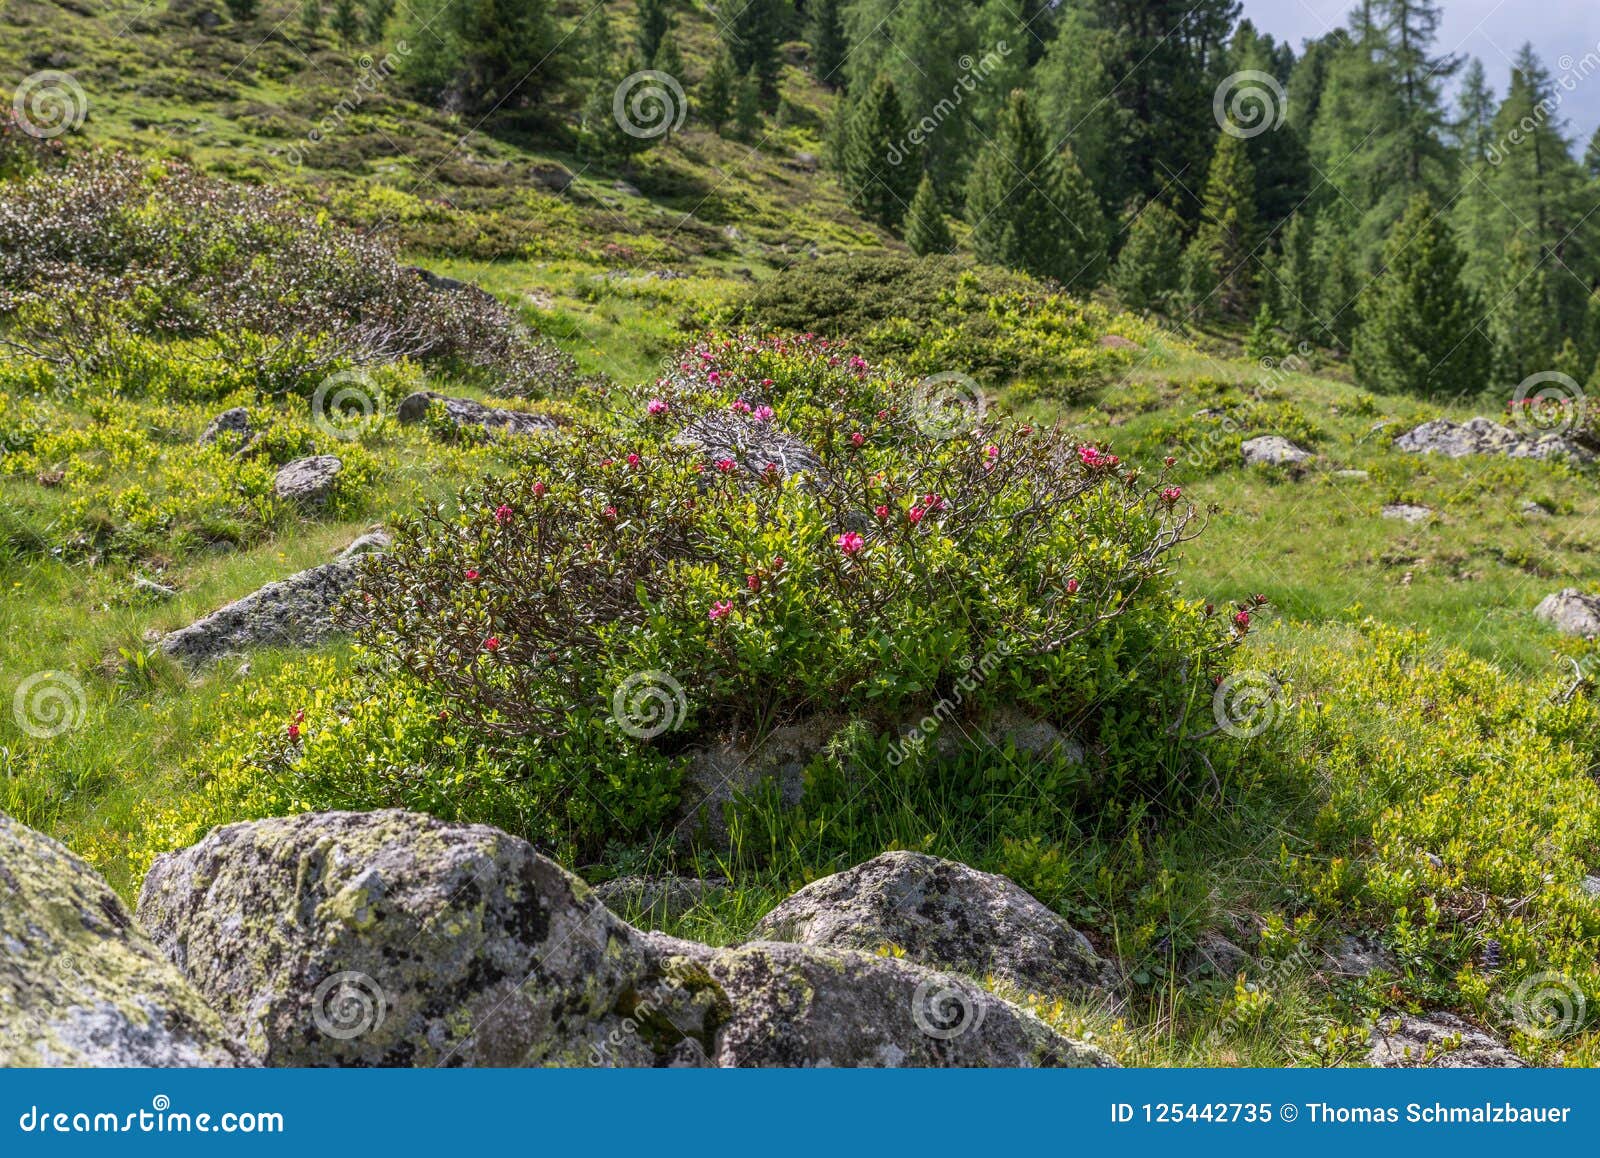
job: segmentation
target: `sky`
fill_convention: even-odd
[[[1571,90],[1556,89],[1563,98],[1558,114],[1566,119],[1565,131],[1569,139],[1585,144],[1600,122],[1600,4],[1592,0],[1442,0],[1443,17],[1436,49],[1479,57],[1485,65],[1497,96],[1503,96],[1507,86],[1511,58],[1522,43],[1530,41],[1555,79],[1568,75]],[[1298,52],[1301,40],[1322,34],[1341,23],[1354,6],[1354,0],[1243,0],[1243,15],[1280,40],[1287,38]]]

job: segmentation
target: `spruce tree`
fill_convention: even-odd
[[[1128,231],[1127,239],[1112,270],[1112,283],[1126,305],[1136,309],[1168,309],[1182,287],[1182,221],[1173,210],[1162,201],[1157,200],[1145,205],[1134,219]]]
[[[915,193],[918,176],[915,158],[902,156],[892,151],[904,137],[906,128],[896,87],[888,75],[880,75],[866,92],[855,101],[846,125],[843,149],[843,181],[852,206],[865,217],[885,227],[895,227],[901,222]]]
[[[363,25],[368,42],[376,44],[382,41],[389,21],[394,11],[394,0],[365,0],[363,12]]]
[[[675,31],[669,30],[657,46],[651,65],[653,69],[663,72],[675,79],[684,77],[685,67]]]
[[[905,240],[909,248],[919,256],[950,253],[954,248],[954,240],[941,208],[931,177],[924,172],[918,185],[907,215],[905,229]]]
[[[1279,256],[1273,270],[1273,282],[1278,314],[1286,331],[1297,341],[1311,341],[1319,338],[1318,309],[1321,298],[1318,269],[1313,258],[1314,224],[1305,213],[1297,213],[1291,216],[1281,231]]]
[[[1291,348],[1280,331],[1278,318],[1269,301],[1263,301],[1257,313],[1245,343],[1245,352],[1249,358],[1259,361],[1267,359],[1280,359],[1288,355]]]
[[[742,0],[726,7],[732,11],[721,27],[722,38],[731,55],[737,74],[743,77],[754,71],[758,82],[758,93],[761,110],[774,111],[777,106],[777,82],[781,64],[779,52],[792,6],[792,0]]]
[[[1362,294],[1360,327],[1356,334],[1353,358],[1358,381],[1372,389],[1428,395],[1476,394],[1484,388],[1489,377],[1490,344],[1480,327],[1480,298],[1463,280],[1465,260],[1454,239],[1453,231],[1425,193],[1414,197],[1386,243],[1381,271]]]
[[[697,107],[700,115],[711,129],[720,135],[723,128],[731,119],[736,77],[730,56],[724,48],[714,59],[699,87]]]
[[[807,30],[807,40],[810,47],[813,73],[818,82],[835,91],[845,86],[844,66],[848,55],[849,47],[844,28],[841,0],[811,0]]]
[[[323,19],[321,0],[302,0],[299,17],[300,25],[302,29],[308,37],[314,37],[321,31]]]
[[[1210,292],[1200,300],[1190,302],[1201,312],[1244,318],[1255,302],[1257,247],[1259,241],[1254,200],[1254,174],[1247,155],[1246,140],[1229,132],[1220,133],[1206,182],[1201,218],[1192,246],[1191,262],[1205,264],[1203,284],[1196,284],[1195,291],[1210,286]]]
[[[259,0],[225,0],[225,5],[231,17],[238,22],[246,22],[254,19],[259,10]]]
[[[662,68],[657,61],[657,54],[663,40],[669,33],[673,24],[669,0],[638,0],[638,25],[635,36],[635,46],[639,57],[650,68]]]
[[[1600,178],[1600,127],[1595,132],[1591,137],[1585,151],[1583,160],[1584,170],[1590,178]]]
[[[559,80],[564,59],[555,51],[559,42],[551,17],[551,0],[416,0],[408,5],[408,41],[412,49],[401,67],[409,89],[422,99],[477,114],[537,100],[544,90]]]
[[[740,81],[735,90],[733,108],[733,120],[736,135],[746,141],[753,140],[759,132],[761,125],[761,79],[757,69],[753,66]]]
[[[329,23],[330,28],[344,47],[353,44],[361,34],[362,26],[362,14],[358,6],[357,0],[334,0],[333,8]]]
[[[1559,341],[1550,301],[1549,270],[1525,237],[1517,234],[1503,250],[1495,276],[1488,285],[1488,331],[1493,349],[1493,371],[1500,384],[1515,384],[1534,373],[1550,369]]]

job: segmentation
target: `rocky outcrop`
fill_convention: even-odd
[[[545,433],[558,429],[558,421],[548,416],[500,407],[491,407],[470,399],[446,396],[430,391],[422,391],[410,395],[401,402],[397,413],[400,423],[407,424],[423,421],[435,405],[441,407],[448,420],[458,426],[477,426],[488,432],[518,435]]]
[[[657,921],[675,918],[727,890],[727,881],[679,876],[625,876],[594,885],[596,897],[614,912],[639,914]]]
[[[1546,597],[1535,609],[1535,615],[1542,621],[1549,623],[1563,633],[1587,638],[1600,636],[1600,596],[1586,594],[1574,588],[1567,588]]]
[[[157,943],[206,996],[252,1057],[270,1065],[1083,1065],[1111,1065],[1101,1052],[1057,1034],[1037,1018],[964,979],[864,953],[765,942],[725,950],[638,931],[613,915],[581,881],[499,830],[392,812],[315,814],[220,827],[196,846],[159,858],[144,883],[137,912]]]
[[[309,647],[317,644],[339,632],[334,613],[341,600],[357,583],[356,563],[339,559],[267,585],[185,627],[161,637],[159,648],[166,654],[189,663],[200,663],[257,646]]]
[[[134,924],[121,900],[95,872],[60,844],[0,813],[0,1066],[196,1067],[237,1065],[243,1056],[196,990]]]
[[[1399,436],[1394,443],[1395,448],[1407,453],[1439,454],[1453,459],[1473,455],[1502,455],[1515,458],[1547,459],[1565,456],[1584,463],[1594,460],[1593,453],[1572,440],[1556,434],[1527,435],[1480,416],[1463,423],[1442,419],[1429,421]]]
[[[280,499],[307,504],[321,504],[331,493],[342,467],[341,459],[332,455],[317,455],[295,460],[286,464],[277,472],[273,488]]]
[[[252,432],[252,426],[248,410],[243,407],[234,407],[216,415],[199,435],[197,442],[201,445],[210,445],[225,435],[234,435],[240,443],[248,439]]]
[[[1046,995],[1080,995],[1116,986],[1116,972],[1076,929],[1010,880],[925,854],[897,850],[845,871],[813,882],[777,906],[755,928],[756,937],[827,948],[872,951],[888,945],[900,948],[911,961],[981,977],[990,975],[1020,989]]]
[[[1312,454],[1283,437],[1275,435],[1266,435],[1244,441],[1240,448],[1244,463],[1248,466],[1296,466],[1312,460]]]
[[[1382,1020],[1372,1033],[1368,1064],[1380,1068],[1437,1068],[1441,1069],[1520,1068],[1526,1064],[1502,1042],[1452,1014],[1437,1012],[1418,1015],[1407,1014]]]

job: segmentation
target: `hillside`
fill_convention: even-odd
[[[817,80],[814,43],[783,39],[772,102],[750,133],[712,131],[695,109],[720,52],[718,18],[702,4],[671,5],[691,116],[668,137],[623,156],[599,148],[577,80],[485,113],[443,112],[385,73],[398,33],[348,47],[283,5],[238,20],[219,4],[8,0],[0,15],[0,78],[70,73],[84,100],[81,127],[45,145],[9,135],[0,158],[0,678],[15,710],[0,721],[0,811],[63,841],[131,901],[156,857],[198,843],[215,824],[312,812],[401,808],[501,828],[592,883],[622,918],[720,951],[780,927],[771,910],[801,887],[893,851],[927,854],[1007,877],[1085,937],[1090,983],[956,964],[998,1010],[1131,1065],[1375,1065],[1391,1027],[1450,1051],[1449,1025],[1535,1065],[1594,1065],[1600,1055],[1600,711],[1594,699],[1600,542],[1593,417],[1582,389],[1542,409],[1514,408],[1503,365],[1478,390],[1401,390],[1334,334],[1135,297],[1114,278],[1083,285],[990,261],[983,226],[949,212],[950,252],[916,256],[827,159],[841,93]],[[206,616],[285,579],[302,585],[220,626]],[[855,948],[921,963],[910,931]],[[581,42],[588,8],[555,6],[559,42]],[[633,37],[636,5],[608,5],[616,45]],[[642,727],[624,688],[668,722]],[[1565,623],[1536,610],[1566,588]]]

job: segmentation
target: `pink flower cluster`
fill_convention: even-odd
[[[1120,460],[1118,456],[1106,453],[1091,445],[1084,445],[1079,447],[1077,452],[1081,463],[1089,469],[1114,469],[1120,465]]]

